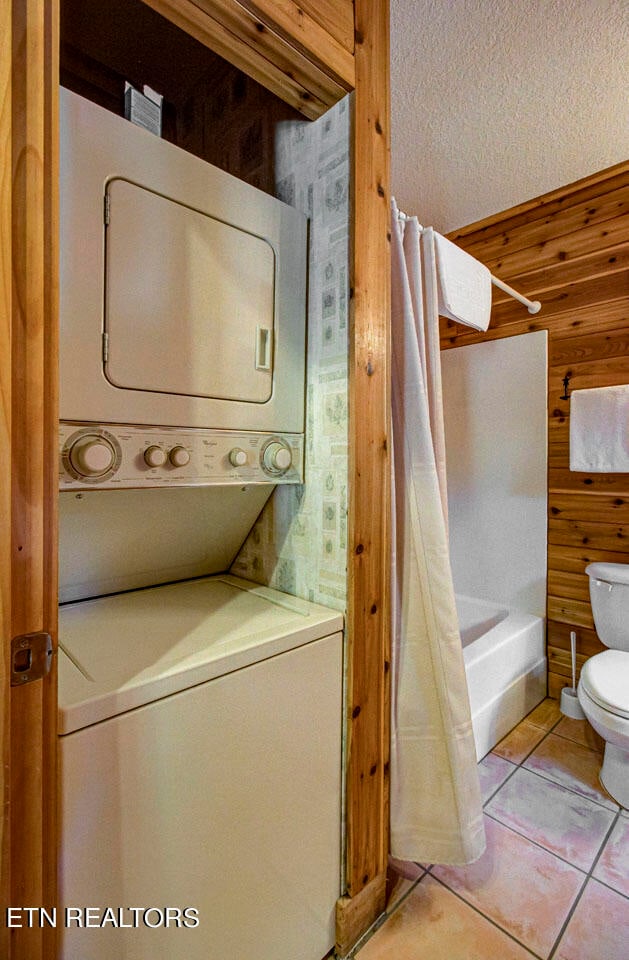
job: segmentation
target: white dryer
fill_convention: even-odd
[[[60,349],[61,489],[297,483],[303,481],[304,383],[306,343],[307,218],[294,208],[63,88],[60,95]]]
[[[62,795],[60,905],[69,912],[61,937],[61,960],[319,960],[334,946],[334,906],[340,892],[341,646],[342,616],[324,608],[226,575],[127,593],[63,606],[60,615],[59,714]],[[85,906],[93,908],[89,926],[74,919]],[[183,918],[197,916],[198,924],[184,925]]]
[[[303,433],[307,253],[307,219],[295,209],[131,123],[62,88],[60,95],[60,420],[295,433]]]

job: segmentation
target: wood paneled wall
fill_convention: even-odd
[[[441,319],[442,350],[474,342],[547,329],[549,337],[548,409],[549,417],[548,478],[548,633],[549,695],[558,697],[563,686],[570,685],[570,630],[576,631],[578,664],[603,649],[594,629],[585,566],[594,561],[629,563],[629,474],[578,473],[569,471],[569,435],[570,401],[562,400],[564,376],[570,377],[569,390],[629,383],[629,161],[450,234],[450,239],[486,264],[494,274],[530,298],[542,301],[542,312],[532,317],[523,306],[495,289],[490,328],[486,334],[475,334],[460,325]]]
[[[191,37],[139,0],[111,0],[105,5],[99,0],[61,0],[60,80],[62,85],[118,115],[124,116],[125,79],[140,89],[147,84],[164,96],[162,137],[271,195],[275,194],[275,133],[277,125],[283,121],[304,119],[301,114],[233,65]]]

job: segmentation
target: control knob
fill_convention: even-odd
[[[290,448],[283,443],[276,441],[271,441],[265,448],[263,454],[263,467],[267,473],[274,474],[280,474],[285,472],[291,466],[292,460],[292,454]]]
[[[241,467],[247,464],[248,458],[247,453],[240,448],[235,447],[229,453],[229,460],[232,465],[236,467]]]
[[[72,446],[69,452],[69,459],[72,466],[78,475],[84,477],[98,477],[107,473],[114,466],[116,455],[115,450],[107,440],[95,435],[87,435],[76,441]]]
[[[170,451],[168,457],[171,464],[175,467],[182,467],[187,465],[190,461],[190,454],[186,448],[177,444]]]
[[[163,448],[157,445],[150,445],[144,452],[143,458],[147,465],[154,468],[163,466],[167,459],[167,455]]]

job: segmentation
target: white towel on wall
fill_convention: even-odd
[[[616,386],[578,390],[571,392],[570,429],[570,470],[585,472],[629,472],[629,384]]]
[[[434,231],[439,292],[439,314],[481,331],[486,331],[490,321],[492,297],[491,273],[487,267],[450,241]]]

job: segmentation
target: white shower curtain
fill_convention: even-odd
[[[447,532],[445,465],[434,238],[431,230],[422,231],[415,217],[401,221],[394,204],[392,222],[392,376],[393,465],[392,494],[393,574],[392,578],[393,652],[391,789],[391,855],[399,860],[457,864],[472,862],[483,853],[485,841],[475,749],[449,559]]]

